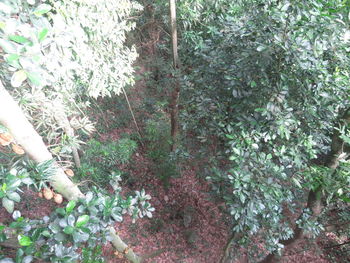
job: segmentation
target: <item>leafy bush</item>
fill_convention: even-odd
[[[147,143],[147,154],[154,162],[153,166],[153,170],[156,175],[162,180],[165,187],[169,187],[169,179],[174,176],[178,175],[175,159],[175,155],[170,152],[171,142],[171,138],[170,134],[169,125],[167,121],[161,118],[157,120],[150,120],[146,123],[145,134],[145,139]]]
[[[217,191],[225,200],[235,226],[233,231],[245,233],[243,240],[248,241],[250,237],[259,234],[265,242],[266,248],[270,251],[279,250],[282,246],[278,241],[288,239],[293,235],[292,226],[286,223],[283,204],[286,204],[290,211],[295,212],[304,196],[304,191],[312,190],[316,179],[314,175],[300,175],[301,171],[308,170],[316,158],[320,164],[329,151],[334,124],[349,107],[348,89],[349,75],[349,47],[348,30],[345,25],[348,21],[344,1],[301,1],[297,2],[268,0],[270,1],[242,1],[237,8],[233,9],[224,5],[220,9],[203,17],[195,16],[199,22],[192,25],[191,34],[199,31],[196,36],[202,41],[196,42],[187,41],[184,56],[192,59],[185,62],[194,69],[184,77],[185,87],[182,98],[187,106],[182,116],[185,121],[185,127],[193,131],[201,138],[209,138],[213,134],[226,141],[224,150],[230,167],[226,169],[218,169],[207,178],[216,186]],[[304,229],[318,234],[320,228],[317,222],[312,222],[306,210],[300,221]],[[317,177],[323,182],[327,182],[327,169],[316,169]],[[215,16],[208,25],[202,20],[210,16]],[[339,178],[340,169],[332,175],[332,179]],[[236,10],[245,10],[239,14]],[[202,11],[208,7],[203,5]],[[309,183],[311,177],[314,181]]]
[[[86,148],[82,157],[82,166],[79,170],[79,173],[82,178],[91,178],[95,182],[99,184],[104,185],[108,184],[109,180],[111,179],[110,176],[111,171],[117,170],[117,165],[127,164],[130,160],[132,155],[137,148],[137,143],[129,138],[123,138],[119,140],[111,142],[100,142],[93,139],[88,142]]]
[[[98,248],[96,251],[96,244],[103,244],[108,238],[108,226],[112,226],[116,222],[122,222],[124,214],[128,213],[134,219],[145,216],[151,217],[154,210],[149,203],[150,196],[146,195],[144,191],[136,192],[136,196],[131,196],[126,199],[124,199],[119,195],[120,191],[116,191],[114,196],[95,190],[95,192],[87,192],[86,198],[77,202],[71,201],[67,204],[65,208],[58,208],[49,216],[36,220],[31,220],[21,217],[21,213],[17,210],[12,214],[15,221],[8,225],[0,228],[1,233],[0,237],[5,241],[9,238],[13,238],[13,232],[3,233],[4,228],[13,229],[18,235],[18,241],[21,246],[17,252],[16,262],[33,262],[34,258],[47,260],[58,263],[69,262],[80,262],[81,258],[85,262],[91,262],[91,255],[101,261]],[[78,252],[83,247],[83,254]],[[15,262],[9,259],[5,262]]]

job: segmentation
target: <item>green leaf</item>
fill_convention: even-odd
[[[8,213],[12,213],[14,209],[14,201],[11,200],[5,197],[2,200],[2,204],[4,208],[5,208]]]
[[[79,216],[76,223],[76,227],[80,227],[85,225],[89,220],[89,216],[87,215],[81,215],[83,216]]]
[[[72,234],[74,231],[74,227],[70,226],[66,226],[63,231],[64,231],[64,233],[68,234]]]
[[[69,201],[69,202],[66,206],[66,212],[68,213],[72,212],[76,205],[76,202],[73,200]]]
[[[65,216],[66,215],[66,211],[62,208],[58,208],[56,209],[56,213],[57,213],[62,216]]]
[[[24,257],[21,263],[31,263],[33,260],[34,259],[33,256],[29,255],[28,255]]]
[[[302,185],[300,183],[298,179],[294,178],[292,178],[293,181],[296,185],[298,187],[301,189],[302,189]]]
[[[73,226],[74,226],[75,220],[75,218],[72,214],[68,216],[67,221],[68,225]]]
[[[45,28],[41,30],[38,35],[38,40],[41,41],[45,39],[48,33],[48,29],[46,28]]]
[[[46,230],[45,230],[40,234],[45,237],[50,237],[50,232]]]
[[[59,242],[62,242],[66,240],[67,238],[67,237],[64,233],[60,232],[56,234],[55,233],[54,239]]]
[[[34,242],[32,242],[30,237],[23,235],[19,235],[18,238],[19,244],[22,246],[29,246]]]
[[[15,259],[16,263],[18,262],[19,263],[21,262],[23,257],[24,253],[23,249],[19,248],[21,249],[18,249],[16,253],[16,257]]]
[[[41,84],[41,82],[42,80],[40,75],[34,72],[27,72],[28,80],[29,78],[30,82],[36,86],[40,86]]]
[[[17,43],[22,44],[28,43],[31,42],[30,40],[22,36],[16,35],[13,35],[9,36],[9,39]]]
[[[8,192],[7,195],[8,198],[16,202],[20,202],[20,198],[21,199],[19,194],[16,192]]]
[[[234,139],[234,137],[233,136],[229,134],[225,134],[225,136],[229,139]]]
[[[88,240],[89,238],[89,234],[83,232],[77,231],[73,233],[73,238],[75,242],[84,242]]]
[[[267,110],[264,108],[257,108],[256,107],[255,112],[263,112]]]
[[[9,63],[11,63],[16,60],[18,60],[20,56],[16,54],[9,54],[5,56],[5,60]]]
[[[40,16],[41,16],[46,13],[50,11],[53,8],[50,5],[46,4],[42,4],[40,5],[34,10],[33,14],[39,17]]]
[[[18,70],[20,71],[16,71],[13,75],[11,79],[11,83],[12,87],[15,87],[16,88],[21,86],[24,80],[25,81],[27,79],[27,75],[25,71],[23,70]]]

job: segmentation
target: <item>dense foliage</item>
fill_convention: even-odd
[[[121,222],[127,213],[134,220],[144,217],[151,218],[154,210],[149,201],[151,197],[142,190],[122,196],[121,182],[124,175],[121,167],[134,165],[132,156],[135,151],[141,151],[153,164],[145,170],[161,179],[166,190],[171,186],[171,178],[180,174],[182,159],[200,157],[202,176],[210,183],[216,197],[224,201],[233,237],[247,250],[250,262],[260,261],[269,253],[281,252],[286,240],[297,238],[296,230],[301,229],[311,237],[317,237],[334,218],[345,225],[349,215],[350,187],[349,143],[350,103],[349,98],[350,6],[348,0],[245,0],[233,1],[187,0],[177,1],[180,68],[175,70],[171,65],[171,42],[167,1],[142,0],[144,11],[140,16],[132,17],[143,9],[139,2],[129,0],[85,1],[62,1],[4,0],[0,4],[0,80],[20,105],[45,141],[53,155],[65,166],[70,166],[71,153],[79,147],[83,149],[82,164],[75,177],[86,183],[86,198],[68,202],[42,219],[32,220],[22,217],[15,204],[21,201],[22,187],[38,190],[50,188],[49,180],[52,172],[52,162],[34,163],[12,152],[13,139],[5,144],[0,157],[0,198],[6,211],[12,214],[13,223],[0,226],[0,244],[15,239],[18,248],[15,260],[0,255],[0,262],[28,263],[40,259],[56,262],[103,262],[101,247],[110,237],[109,227]],[[112,97],[108,101],[96,98],[125,93],[125,88],[134,85],[134,63],[137,57],[136,45],[145,57],[140,60],[146,66],[137,68],[142,73],[139,80],[145,87],[148,98],[138,104],[142,131],[137,130],[114,141],[100,141],[90,135],[94,130],[92,119],[102,115],[107,129],[109,124],[106,115],[118,134],[120,126],[130,123],[125,116],[117,116],[116,112],[126,115],[130,105]],[[170,100],[177,78],[181,79],[180,118],[182,144],[173,152],[169,124]],[[309,205],[311,192],[324,208],[317,214]],[[342,228],[337,232],[348,237],[350,228]],[[100,112],[87,113],[92,102]],[[0,125],[0,136],[8,131]],[[101,109],[100,102],[107,102]],[[115,112],[110,108],[116,103]]]
[[[93,130],[93,124],[84,113],[89,105],[88,97],[108,96],[121,93],[123,88],[134,83],[132,65],[137,56],[135,48],[126,46],[126,33],[134,28],[134,23],[127,18],[134,12],[142,8],[139,4],[126,1],[117,2],[113,1],[106,1],[102,3],[93,1],[84,1],[84,5],[77,1],[56,1],[40,4],[33,1],[15,1],[5,0],[1,5],[0,45],[2,49],[1,53],[5,61],[1,65],[1,79],[7,87],[11,87],[12,93],[19,101],[41,133],[46,134],[45,138],[52,147],[52,151],[57,157],[65,159],[69,158],[73,147],[77,147],[83,143],[66,129],[73,129],[83,134],[90,134]]]
[[[328,2],[316,1],[245,1],[240,8],[227,6],[213,14],[193,18],[192,30],[187,34],[184,54],[190,53],[192,62],[187,62],[192,69],[190,73],[185,76],[186,88],[184,99],[189,106],[183,116],[187,124],[202,138],[208,139],[213,134],[225,141],[224,154],[231,162],[223,169],[218,168],[207,178],[213,183],[215,191],[226,200],[234,225],[233,231],[246,233],[243,239],[259,234],[265,241],[266,248],[270,251],[280,248],[279,240],[287,239],[294,235],[285,211],[296,212],[305,198],[305,191],[316,188],[332,180],[333,186],[330,192],[348,194],[335,175],[327,168],[322,166],[323,160],[330,148],[334,125],[349,107],[348,92],[349,70],[349,42],[347,25],[348,17],[341,1]],[[309,220],[311,211],[305,211],[304,216],[297,223],[315,234],[319,233],[321,227],[317,222]],[[193,44],[193,37],[198,37],[200,41]],[[199,5],[203,1],[194,1]],[[327,201],[331,202],[329,195]]]

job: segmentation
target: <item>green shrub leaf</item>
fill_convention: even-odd
[[[89,216],[87,215],[81,215],[83,216],[79,216],[79,218],[78,218],[76,223],[76,227],[81,227],[85,225],[89,220]]]

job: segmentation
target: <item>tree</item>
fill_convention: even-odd
[[[176,146],[179,126],[178,122],[179,108],[180,84],[179,76],[175,76],[176,79],[175,84],[176,85],[172,93],[171,104],[171,135],[173,140],[172,145],[172,151],[176,150]],[[173,65],[174,70],[177,70],[179,67],[178,48],[177,39],[177,34],[176,11],[176,0],[169,0],[170,14],[171,37],[172,43]]]
[[[12,1],[6,0],[1,11],[5,21],[1,24],[0,39],[1,53],[5,59],[0,76],[6,87],[13,87],[11,94],[16,98],[20,98],[21,105],[40,133],[45,133],[45,138],[56,158],[67,161],[72,154],[78,167],[79,165],[77,150],[83,142],[78,138],[81,133],[90,134],[93,130],[93,124],[87,117],[84,112],[90,104],[89,99],[121,93],[125,87],[134,83],[132,65],[137,56],[135,48],[126,46],[126,34],[134,28],[134,23],[127,18],[134,12],[142,9],[140,5],[126,1],[106,1],[102,2],[86,1],[83,4],[79,1],[54,1],[50,4],[35,4],[35,1]],[[95,13],[102,14],[97,18]]]
[[[330,207],[342,202],[348,194],[343,188],[344,177],[349,176],[343,172],[348,163],[343,159],[338,166],[329,165],[332,159],[347,156],[337,147],[331,147],[332,133],[336,142],[344,145],[345,141],[339,140],[339,136],[345,137],[347,122],[340,121],[349,107],[347,82],[349,74],[347,48],[347,30],[345,26],[348,20],[344,3],[337,1],[273,1],[244,1],[236,5],[221,5],[201,20],[200,16],[195,17],[200,22],[192,24],[191,34],[185,31],[190,37],[185,47],[192,62],[184,61],[193,69],[186,77],[185,104],[189,106],[183,116],[187,121],[187,127],[192,127],[205,142],[214,134],[224,142],[222,154],[230,163],[216,168],[208,178],[213,184],[214,190],[225,200],[234,225],[233,232],[241,234],[239,239],[246,247],[256,236],[264,241],[265,247],[271,253],[282,250],[283,246],[307,232],[317,234],[322,230],[321,212],[326,210],[318,209],[321,201]],[[303,211],[297,222],[289,222],[286,211],[297,214],[300,207]],[[264,252],[250,250],[252,260],[263,260]],[[202,1],[195,1],[202,4],[201,13],[211,7]],[[209,24],[203,20],[211,16]],[[308,203],[304,208],[301,199]],[[321,161],[328,156],[328,162]],[[202,32],[196,36],[196,30]]]
[[[89,95],[94,97],[109,95],[113,92],[119,94],[125,86],[133,83],[132,72],[132,64],[136,57],[135,49],[124,46],[127,31],[132,30],[133,24],[126,19],[132,11],[141,9],[139,5],[124,1],[122,6],[114,1],[101,2],[90,1],[82,3],[78,1],[57,2],[53,0],[52,5],[45,4],[35,5],[35,1],[6,1],[1,4],[4,21],[0,23],[0,39],[1,55],[5,60],[2,67],[0,78],[19,101],[25,112],[25,116],[1,83],[0,89],[2,134],[13,138],[7,144],[12,143],[16,149],[27,153],[37,164],[29,164],[24,160],[9,167],[1,166],[0,180],[2,187],[0,193],[3,206],[13,215],[14,223],[9,226],[13,231],[7,236],[6,228],[1,226],[0,231],[2,246],[16,230],[20,247],[17,253],[17,262],[31,262],[35,257],[48,259],[52,262],[75,262],[82,257],[77,252],[89,238],[88,246],[96,246],[96,242],[111,241],[118,251],[133,262],[140,262],[140,258],[123,242],[113,228],[113,223],[122,221],[122,214],[129,213],[134,219],[145,216],[151,217],[154,210],[149,203],[150,196],[143,191],[136,192],[136,196],[125,199],[120,195],[119,177],[115,176],[111,182],[116,194],[111,197],[99,189],[83,194],[75,184],[71,182],[58,162],[54,160],[43,141],[28,120],[35,122],[48,143],[60,137],[62,128],[68,137],[68,147],[72,150],[78,165],[76,147],[79,142],[74,138],[73,125],[77,129],[82,128],[91,133],[92,125],[81,112],[88,104],[79,99],[85,88]],[[30,220],[22,218],[19,211],[14,211],[14,202],[20,202],[19,188],[25,184],[39,188],[50,186],[69,201],[65,209],[57,209],[50,216],[40,220]],[[67,147],[64,151],[65,136],[61,136],[63,147],[53,152],[62,160],[67,158]],[[112,15],[95,18],[95,13],[104,12]],[[70,248],[66,247],[67,242],[71,244]],[[84,117],[78,118],[81,113]]]

